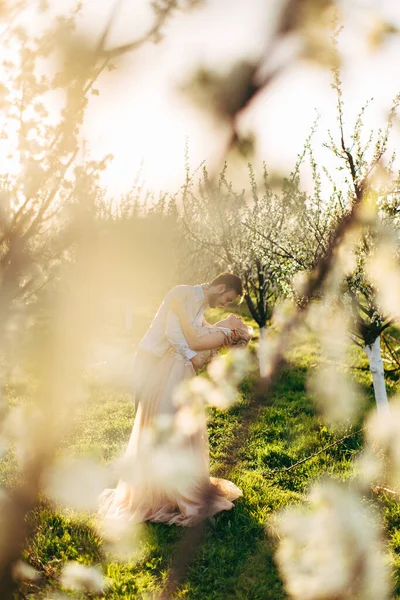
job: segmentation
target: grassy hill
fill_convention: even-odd
[[[353,460],[362,446],[362,433],[357,433],[360,423],[340,434],[329,429],[316,412],[306,387],[307,373],[318,361],[318,348],[310,340],[306,340],[288,355],[286,365],[280,375],[272,393],[261,401],[255,402],[251,377],[243,383],[239,402],[228,412],[209,411],[209,428],[212,474],[229,478],[243,490],[243,496],[232,511],[221,513],[211,520],[185,582],[176,597],[194,600],[280,600],[286,597],[274,560],[275,540],[269,528],[271,516],[277,510],[290,504],[302,502],[310,483],[328,475],[342,479],[351,477]],[[181,528],[159,524],[145,524],[138,562],[118,563],[107,552],[92,526],[91,518],[60,510],[44,501],[32,518],[36,533],[26,550],[26,560],[46,576],[40,584],[22,587],[17,598],[47,598],[51,587],[59,588],[58,576],[63,563],[68,560],[77,560],[87,564],[101,564],[109,581],[108,599],[151,598],[164,582],[175,550],[184,532]],[[129,437],[135,411],[129,396],[93,386],[88,401],[76,416],[76,426],[63,447],[78,456],[94,454],[104,462],[110,461],[121,452]],[[372,494],[366,501],[379,503],[384,518],[395,572],[400,568],[400,506],[387,496]],[[354,369],[354,378],[363,389],[368,400],[366,411],[373,405],[370,377],[367,371]],[[2,463],[1,476],[3,483],[13,485],[13,454],[7,454]],[[17,404],[25,400],[26,390],[8,389],[10,402]],[[354,366],[365,367],[365,361],[355,348],[348,360]],[[327,447],[330,447],[289,471],[284,470]],[[343,442],[332,446],[334,441],[345,434],[356,432]],[[397,382],[394,376],[388,383],[389,391],[395,390]],[[395,596],[400,598],[400,583]]]

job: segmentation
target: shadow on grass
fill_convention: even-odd
[[[186,576],[185,581],[173,597],[195,600],[263,599],[280,600],[285,598],[278,572],[273,561],[271,545],[265,532],[264,525],[254,515],[254,505],[241,499],[232,511],[221,513],[209,521],[201,544]],[[130,582],[125,576],[125,581],[116,573],[115,564],[112,568],[113,578],[112,589],[106,597],[111,598],[121,598],[121,593],[130,598],[142,598],[141,594],[159,591],[166,578],[167,573],[184,531],[177,527],[158,524],[146,524],[147,537],[146,542],[150,553],[147,559],[133,567],[130,572]]]
[[[273,561],[271,545],[266,535],[264,523],[260,519],[256,512],[253,504],[242,499],[232,511],[223,513],[215,518],[207,532],[196,558],[188,574],[187,581],[183,589],[192,600],[211,599],[269,599],[279,600],[285,598],[278,572]]]
[[[59,589],[59,577],[64,561],[76,560],[87,565],[102,564],[111,584],[104,598],[111,599],[122,598],[126,599],[143,598],[161,590],[185,529],[174,526],[146,523],[140,558],[137,562],[116,563],[111,554],[105,554],[102,542],[87,521],[69,517],[53,511],[51,507],[44,502],[33,516],[35,533],[25,553],[25,559],[43,574],[42,588],[23,592],[31,597],[40,598],[51,589]],[[174,597],[194,600],[261,599],[280,600],[286,598],[273,559],[271,544],[266,535],[263,517],[256,505],[261,498],[258,493],[248,499],[241,499],[231,511],[224,512],[210,519],[201,545],[182,585]]]

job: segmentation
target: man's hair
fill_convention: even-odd
[[[225,285],[228,290],[232,290],[236,292],[241,300],[244,294],[244,290],[242,282],[240,278],[236,275],[225,272],[220,274],[211,281],[209,285],[212,286]]]

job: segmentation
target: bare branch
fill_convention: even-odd
[[[115,58],[124,54],[137,50],[146,43],[151,40],[154,40],[160,33],[162,28],[175,9],[175,3],[170,2],[164,10],[158,11],[158,16],[155,22],[149,30],[140,37],[133,41],[107,50],[103,46],[99,46],[98,51],[99,56],[103,56],[109,59]],[[114,10],[106,28],[100,41],[104,43],[106,40],[113,21],[116,15],[116,10]]]

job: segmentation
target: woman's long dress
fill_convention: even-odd
[[[150,521],[187,526],[194,525],[204,518],[233,507],[233,501],[242,495],[241,490],[229,481],[209,477],[209,452],[205,408],[203,403],[192,399],[196,406],[177,406],[174,392],[180,383],[195,376],[193,365],[176,347],[171,347],[155,365],[142,386],[133,428],[123,461],[121,478],[115,489],[105,491],[101,494],[99,513],[108,519],[128,518],[136,522]]]

